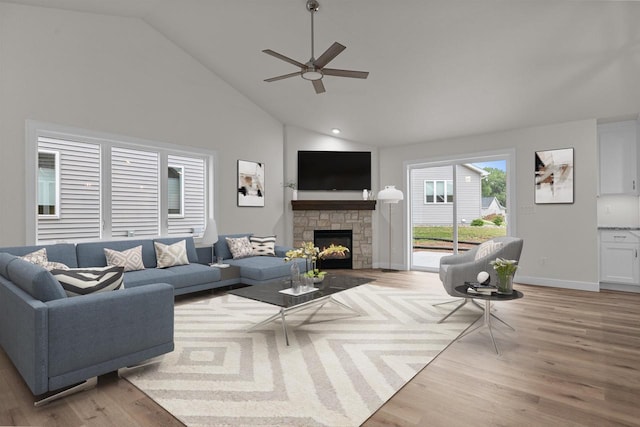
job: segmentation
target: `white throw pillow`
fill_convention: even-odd
[[[38,250],[25,255],[21,257],[24,260],[33,264],[39,265],[49,271],[56,269],[66,270],[70,268],[62,263],[52,261],[48,261],[48,256],[45,247]]]
[[[230,252],[232,253],[233,259],[237,259],[246,257],[253,256],[253,248],[250,242],[248,237],[244,236],[245,237],[235,238],[226,237],[227,244],[228,244]]]
[[[502,247],[502,243],[491,240],[484,242],[479,246],[474,259],[477,260],[481,258],[485,257],[497,251]]]
[[[158,242],[154,242],[157,261],[157,268],[165,268],[173,266],[184,265],[189,264],[186,248],[186,240],[181,240],[181,241],[168,245]]]
[[[142,258],[142,245],[141,245],[122,251],[118,251],[104,247],[104,252],[107,263],[107,265],[124,267],[124,272],[141,270],[145,269]]]

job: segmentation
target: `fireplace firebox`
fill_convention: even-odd
[[[314,245],[322,251],[323,249],[328,248],[331,244],[344,246],[348,248],[350,252],[347,252],[342,256],[338,254],[331,255],[319,261],[319,268],[323,270],[328,269],[353,269],[352,247],[353,237],[352,230],[314,230]]]

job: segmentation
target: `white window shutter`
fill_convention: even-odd
[[[160,234],[159,197],[159,154],[155,152],[136,150],[118,147],[113,147],[111,151],[111,160],[112,224],[111,223],[112,237],[141,236],[156,236]]]
[[[205,169],[206,163],[204,158],[168,155],[168,165],[183,167],[184,199],[184,209],[183,216],[179,218],[170,217],[168,220],[168,235],[183,235],[193,233],[193,229],[204,229],[205,223],[205,192],[206,188],[205,181]]]
[[[38,137],[38,150],[52,150],[60,152],[60,212],[57,218],[38,217],[36,235],[37,243],[49,243],[59,241],[73,241],[85,239],[101,239],[101,206],[100,199],[101,195],[100,182],[101,177],[100,158],[100,146],[96,144],[84,143],[54,138]]]

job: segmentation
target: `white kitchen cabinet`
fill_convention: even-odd
[[[639,187],[639,179],[638,156],[640,152],[638,148],[638,121],[633,120],[620,122],[602,124],[598,125],[599,169],[599,195],[614,194],[629,194],[636,195],[640,194]]]
[[[612,230],[602,230],[600,233],[600,282],[627,284],[640,286],[640,261],[639,257],[640,245],[640,231]]]

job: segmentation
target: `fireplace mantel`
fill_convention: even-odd
[[[375,210],[376,200],[291,200],[292,210]]]

